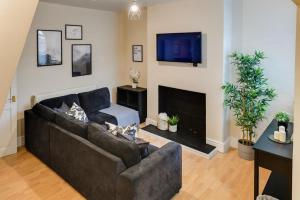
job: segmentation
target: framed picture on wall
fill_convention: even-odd
[[[62,65],[62,31],[58,30],[37,30],[37,66],[39,67],[57,65]]]
[[[92,45],[90,44],[73,44],[72,47],[72,77],[75,77],[88,75],[92,74]]]
[[[132,58],[133,62],[143,62],[143,45],[132,45]]]
[[[65,39],[68,40],[82,40],[83,38],[82,29],[82,25],[74,25],[66,24],[65,27]]]

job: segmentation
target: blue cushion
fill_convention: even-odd
[[[112,104],[111,107],[101,110],[101,113],[105,113],[109,115],[114,116],[117,120],[117,124],[120,126],[125,126],[133,124],[135,124],[139,125],[140,123],[139,115],[138,111],[132,109],[116,104]]]

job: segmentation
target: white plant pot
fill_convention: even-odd
[[[136,83],[132,83],[132,88],[137,88],[138,84]]]
[[[169,131],[174,133],[177,132],[177,125],[169,125]]]

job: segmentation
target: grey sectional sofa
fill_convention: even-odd
[[[100,96],[95,95],[95,91],[91,91],[90,98],[84,99],[81,94],[73,94],[46,100],[35,105],[33,109],[25,111],[25,147],[31,152],[63,178],[87,199],[120,200],[164,200],[171,199],[180,189],[182,185],[182,154],[181,146],[176,143],[171,142],[160,148],[150,145],[148,148],[149,155],[145,157],[141,156],[139,147],[134,143],[117,138],[106,131],[106,127],[101,125],[105,121],[116,123],[110,115],[101,114],[97,116],[92,105],[99,111],[99,102],[102,104],[108,103],[105,99]],[[85,123],[81,122],[61,113],[54,111],[54,108],[60,106],[64,102],[69,106],[74,102],[78,103],[88,114],[91,122]],[[104,88],[96,92],[107,94],[108,90]],[[90,118],[94,115],[95,122]]]

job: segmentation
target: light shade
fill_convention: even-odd
[[[136,1],[137,0],[133,0],[129,8],[128,14],[128,18],[131,20],[138,20],[142,17],[141,16],[142,13],[140,8]]]

